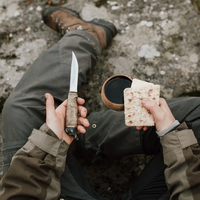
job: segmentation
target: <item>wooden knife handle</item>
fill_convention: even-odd
[[[70,92],[68,95],[68,100],[66,114],[66,128],[65,130],[67,134],[75,138],[75,139],[79,139],[77,137],[77,127],[78,111],[77,98],[78,96],[76,92]]]

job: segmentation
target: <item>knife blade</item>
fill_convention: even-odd
[[[77,128],[78,110],[77,100],[78,94],[77,96],[78,80],[78,61],[73,51],[72,54],[71,70],[70,77],[70,86],[68,96],[68,100],[66,112],[66,125],[65,132],[69,135],[73,137],[78,140],[77,133]]]

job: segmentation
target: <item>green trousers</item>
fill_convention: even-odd
[[[33,128],[39,128],[45,121],[46,115],[44,94],[48,92],[54,96],[56,107],[67,98],[69,87],[69,80],[71,64],[72,50],[76,54],[79,64],[79,92],[86,79],[87,71],[95,65],[101,52],[100,46],[98,42],[93,36],[86,32],[78,30],[73,30],[63,36],[58,43],[48,50],[43,53],[39,57],[26,72],[5,103],[3,111],[3,131],[2,135],[3,139],[2,149],[3,159],[3,174],[8,170],[11,160],[16,151],[25,144]],[[146,131],[139,131],[132,127],[125,126],[124,121],[124,113],[111,110],[104,112],[97,112],[91,113],[88,117],[91,125],[86,131],[85,135],[79,135],[79,146],[86,157],[93,160],[103,157],[108,157],[117,158],[133,154],[143,153],[147,154],[156,155],[141,174],[136,182],[125,197],[125,199],[169,199],[163,172],[165,168],[163,161],[159,140],[155,132],[155,127],[151,127]],[[68,200],[81,199],[85,200],[102,199],[90,186],[76,159],[69,150],[67,158],[66,168],[61,180],[62,191],[61,192],[61,197]],[[200,98],[196,97],[172,99],[168,102],[171,109],[176,118],[181,122],[185,120],[189,127],[193,129],[198,141],[200,141],[200,114],[199,110]],[[158,189],[152,194],[151,187],[154,183]],[[156,164],[156,170],[151,171]],[[148,173],[152,176],[147,177]]]

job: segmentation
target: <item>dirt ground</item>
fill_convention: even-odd
[[[46,0],[1,0],[0,5],[0,97],[0,113],[7,98],[24,73],[38,56],[44,51],[57,42],[60,38],[59,34],[47,28],[41,19],[41,11],[45,8],[51,6],[66,6],[79,12],[82,17],[86,20],[90,20],[94,18],[103,18],[114,23],[118,30],[118,34],[114,39],[112,45],[108,49],[103,51],[98,63],[95,67],[88,72],[88,81],[83,87],[82,94],[86,101],[86,106],[89,112],[107,110],[101,99],[101,88],[105,80],[113,75],[120,74],[124,74],[130,77],[152,82],[161,85],[161,96],[168,99],[185,95],[194,96],[199,96],[200,86],[200,81],[199,77],[200,71],[200,56],[199,51],[200,47],[199,36],[200,31],[199,20],[200,18],[198,8],[194,6],[190,0],[178,0],[173,2],[169,0],[123,0],[109,1],[81,0],[77,1],[71,0],[54,0],[50,1]],[[91,184],[96,191],[103,196],[116,200],[121,199],[124,193],[128,191],[132,183],[144,167],[149,161],[151,157],[143,155],[134,155],[122,159],[106,160],[104,162],[91,164],[88,160],[79,159],[84,171],[85,171]],[[0,133],[2,129],[2,116],[0,115]]]

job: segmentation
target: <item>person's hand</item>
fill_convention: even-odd
[[[166,129],[168,127],[175,121],[175,119],[165,100],[162,98],[160,98],[159,105],[157,105],[154,101],[150,100],[145,100],[142,102],[144,107],[153,115],[155,122],[156,130],[159,132]],[[144,129],[142,130],[147,130],[148,127],[144,126],[146,127],[137,126],[139,127],[136,127],[139,131],[142,127]]]
[[[65,140],[70,145],[74,138],[66,134],[65,130],[65,118],[67,117],[66,114],[67,100],[66,100],[60,105],[55,109],[54,104],[54,100],[51,94],[47,93],[45,94],[46,100],[46,123],[51,130],[57,135],[60,140]],[[78,112],[80,115],[79,119],[78,117],[78,122],[77,131],[81,133],[85,133],[86,131],[84,127],[84,126],[87,127],[89,126],[89,123],[87,119],[85,118],[87,114],[87,110],[85,107],[81,106],[80,105],[84,104],[85,100],[81,98],[77,98],[77,103],[79,104],[78,108]]]

